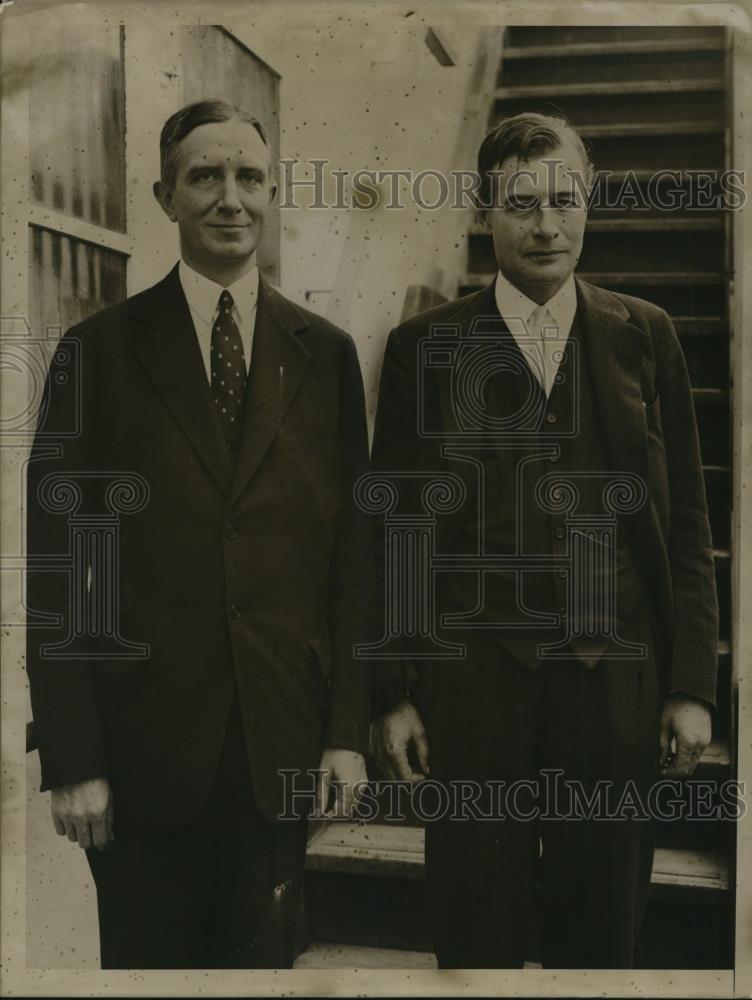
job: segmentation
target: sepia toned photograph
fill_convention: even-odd
[[[454,2],[151,2],[8,0],[0,5],[0,315],[2,570],[2,996],[752,996],[751,732],[752,374],[749,177],[752,166],[752,25],[741,5]]]

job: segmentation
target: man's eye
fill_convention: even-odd
[[[213,174],[209,169],[196,172],[193,177],[194,181],[201,183],[206,182],[213,179]]]
[[[256,185],[262,183],[263,179],[262,175],[256,172],[251,172],[245,173],[239,175],[240,182],[248,186]]]

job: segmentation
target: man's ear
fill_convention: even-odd
[[[271,205],[276,195],[278,189],[276,183],[272,182],[271,181],[269,189],[269,204]]]
[[[161,180],[154,182],[152,190],[156,199],[165,213],[171,221],[175,222],[177,218],[176,214],[172,205],[172,190]]]

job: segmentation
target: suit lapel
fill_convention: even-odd
[[[648,348],[646,333],[628,322],[629,313],[621,301],[606,291],[576,279],[583,341],[590,369],[596,404],[603,432],[611,470],[630,472],[640,477],[642,482],[647,482],[647,453],[641,380],[642,361]]]
[[[577,279],[578,306],[581,310],[581,326],[590,368],[597,412],[600,419],[611,473],[630,472],[649,490],[647,439],[641,378],[643,360],[649,350],[648,333],[628,322],[629,313],[621,301],[606,291]],[[648,500],[632,514],[624,519],[638,562],[651,574],[654,563],[652,544],[655,535],[650,525],[653,515],[648,493]]]
[[[135,351],[143,368],[218,488],[225,493],[229,490],[232,476],[232,465],[214,402],[188,305],[182,290],[177,264],[163,281],[135,299],[132,305],[132,315],[140,321],[133,340]]]
[[[252,477],[278,430],[297,390],[311,357],[295,334],[309,325],[300,311],[278,293],[262,278],[260,285],[249,378],[246,390],[243,433],[229,500],[233,504]]]

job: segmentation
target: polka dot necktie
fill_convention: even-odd
[[[211,342],[211,389],[229,448],[235,451],[239,445],[242,425],[242,411],[247,375],[241,336],[232,314],[233,300],[231,293],[225,289],[219,297],[218,314],[213,326]]]

